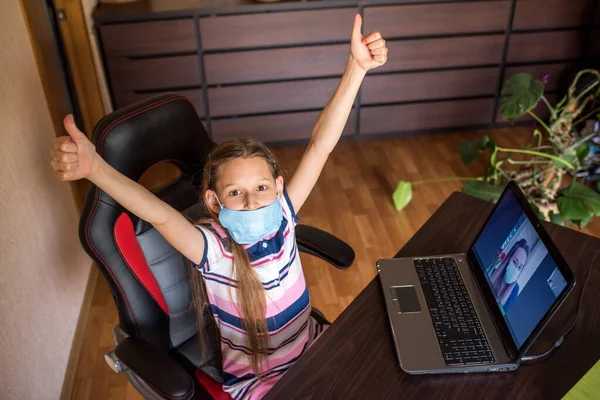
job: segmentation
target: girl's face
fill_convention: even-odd
[[[267,161],[261,157],[253,157],[251,158],[238,158],[224,164],[220,167],[219,178],[216,184],[215,191],[207,190],[205,194],[206,202],[215,213],[220,213],[220,207],[215,194],[224,207],[233,210],[255,210],[270,205],[283,190],[283,178],[280,176],[274,179]]]
[[[526,251],[522,248],[518,248],[514,253],[512,257],[511,258],[510,262],[519,273],[522,271],[524,266],[527,259],[527,255]]]

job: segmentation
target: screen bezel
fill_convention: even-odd
[[[533,343],[544,327],[568,295],[575,285],[574,275],[556,246],[552,240],[524,194],[514,181],[510,181],[506,186],[502,194],[469,248],[467,255],[470,267],[482,292],[490,312],[511,359],[519,361]],[[476,243],[502,200],[509,191],[513,194],[548,251],[550,255],[565,279],[567,284],[563,290],[532,331],[519,349],[515,342],[497,303],[483,270],[473,250]]]

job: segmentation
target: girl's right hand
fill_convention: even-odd
[[[55,175],[61,180],[66,181],[76,180],[90,177],[94,169],[94,166],[97,155],[94,145],[88,140],[87,136],[76,127],[72,115],[68,114],[64,119],[63,124],[69,136],[62,136],[55,139],[51,151],[51,166],[53,167]]]

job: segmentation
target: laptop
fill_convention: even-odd
[[[574,287],[575,283],[574,275],[553,243],[517,183],[510,181],[506,187],[492,212],[466,253],[378,260],[377,266],[400,365],[403,370],[412,374],[425,374],[506,371],[518,369],[521,359]]]

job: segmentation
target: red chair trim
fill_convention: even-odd
[[[230,400],[232,399],[229,394],[222,389],[222,385],[216,381],[211,377],[202,371],[198,369],[196,371],[196,377],[198,381],[205,390],[212,396],[214,400]]]
[[[122,213],[117,219],[114,228],[114,234],[115,242],[121,254],[129,267],[137,278],[140,283],[168,316],[168,307],[162,292],[155,277],[149,267],[145,258],[142,250],[137,241],[132,221],[126,213]]]

